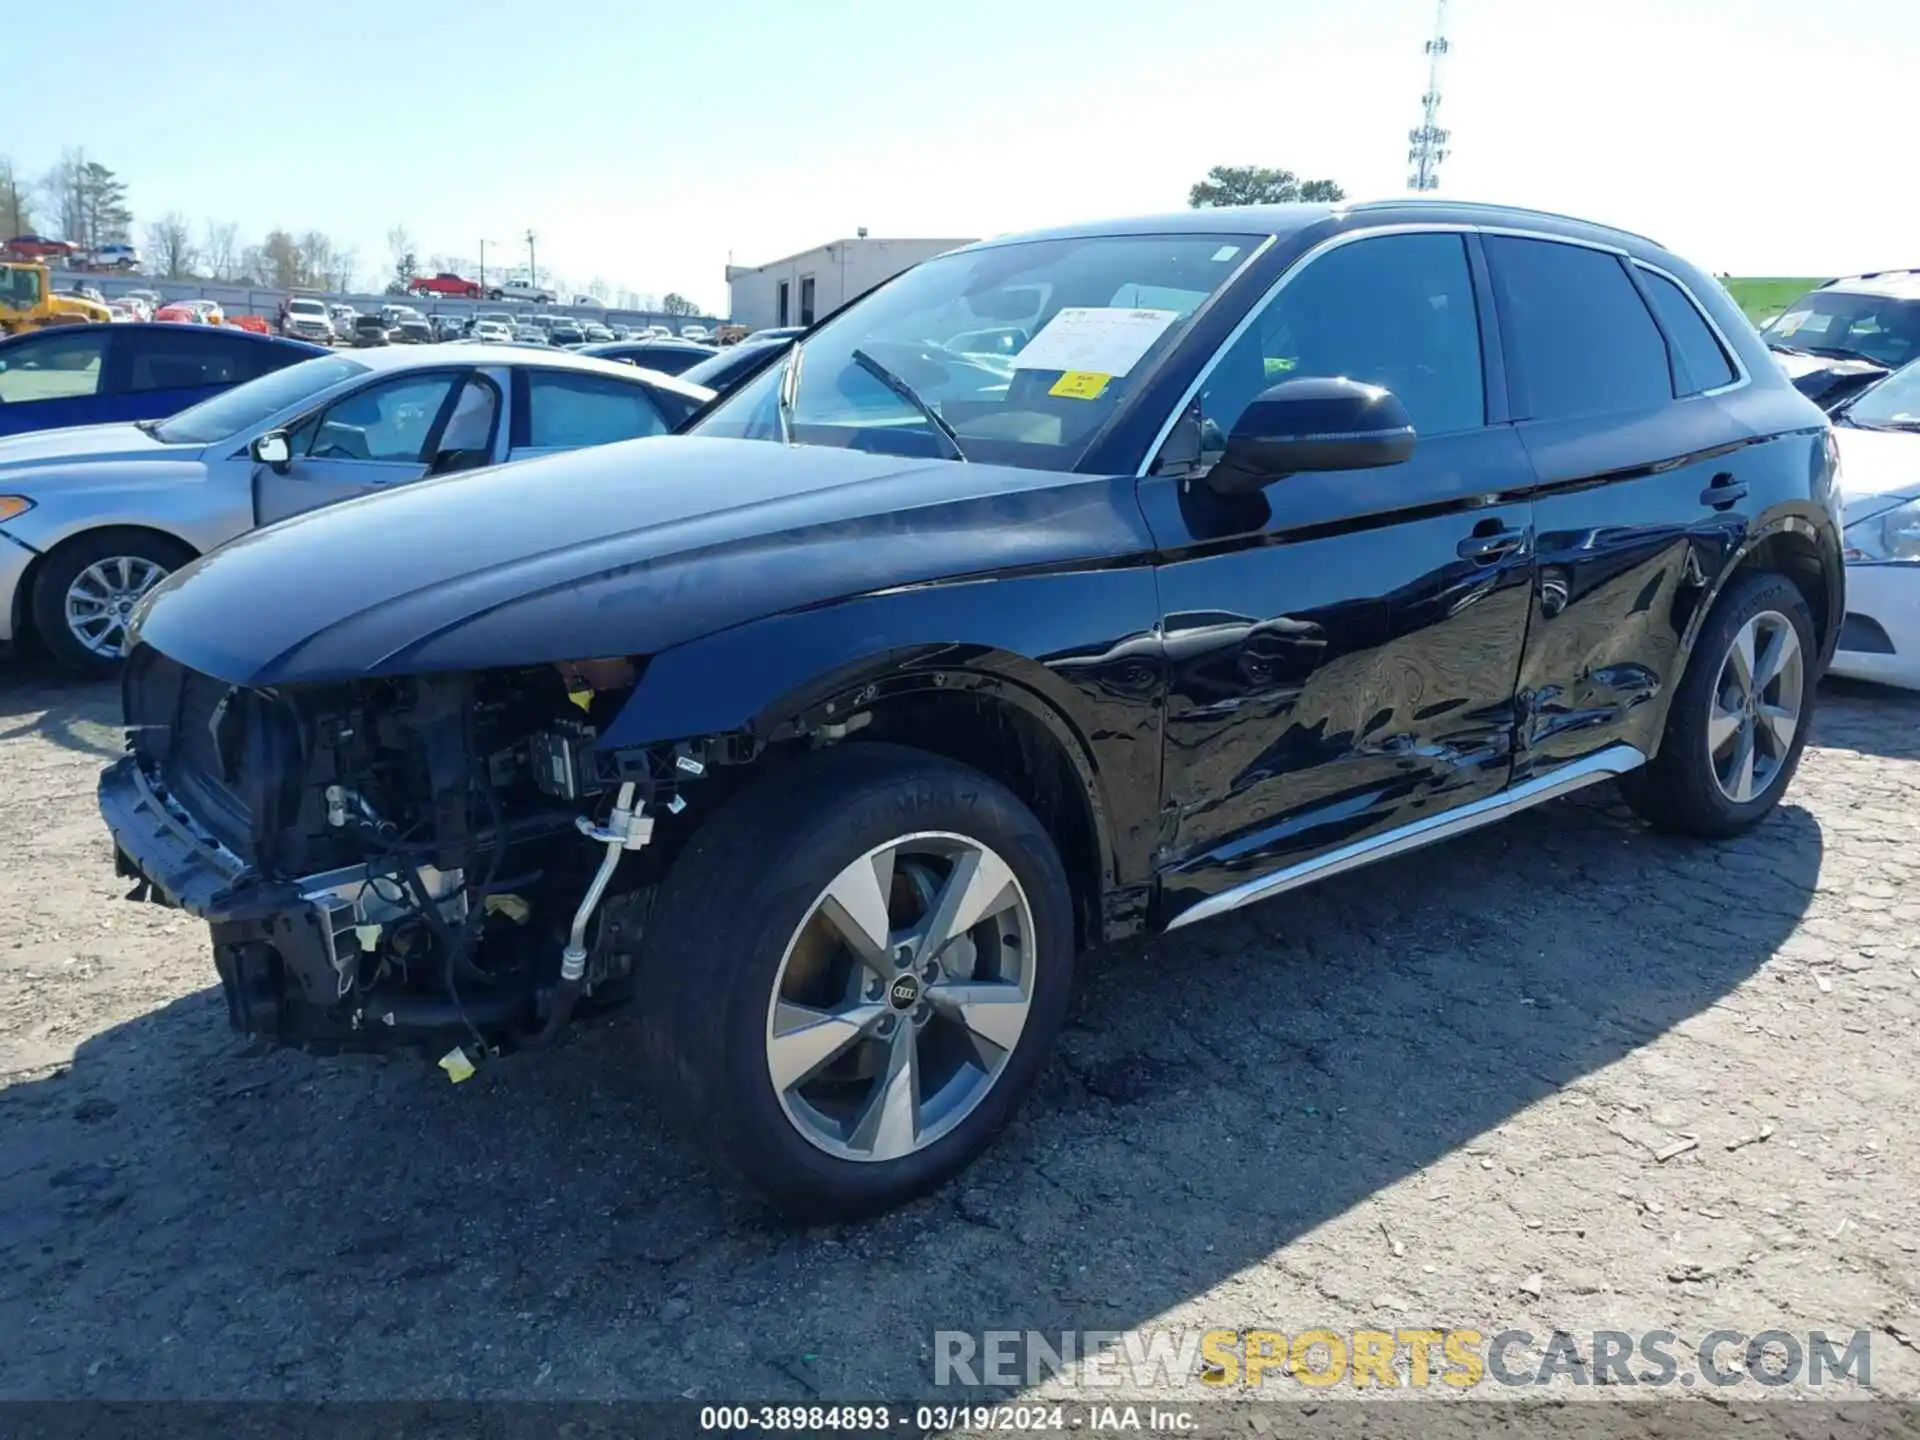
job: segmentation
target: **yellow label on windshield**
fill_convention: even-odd
[[[1109,374],[1075,371],[1067,371],[1050,389],[1048,394],[1065,398],[1094,399],[1102,393],[1112,378]]]

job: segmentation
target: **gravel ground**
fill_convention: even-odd
[[[1089,959],[1062,1052],[1020,1120],[956,1187],[871,1225],[793,1232],[712,1180],[635,1093],[626,1024],[600,1021],[557,1052],[511,1058],[458,1088],[419,1063],[259,1052],[229,1033],[199,926],[172,911],[121,902],[92,798],[95,770],[118,746],[112,689],[0,670],[0,1222],[0,1398],[668,1397],[856,1400],[930,1395],[935,1330],[1127,1331],[1141,1327],[1600,1329],[1872,1331],[1872,1395],[1920,1397],[1920,1137],[1913,1126],[1920,963],[1920,699],[1829,685],[1802,772],[1782,809],[1752,836],[1717,848],[1653,836],[1602,791],[1191,931]],[[1750,1383],[1717,1399],[1792,1397]]]

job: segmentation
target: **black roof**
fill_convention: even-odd
[[[1204,208],[1081,223],[998,237],[978,243],[982,247],[1047,239],[1179,233],[1289,235],[1321,222],[1348,219],[1370,227],[1400,223],[1450,223],[1522,229],[1597,241],[1626,249],[1641,247],[1664,249],[1657,241],[1617,228],[1536,209],[1456,200],[1408,197],[1365,202],[1305,203]]]

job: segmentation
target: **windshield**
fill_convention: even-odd
[[[1763,330],[1762,339],[1776,348],[1843,358],[1861,358],[1894,368],[1920,357],[1920,299],[1818,290],[1802,298]]]
[[[1920,361],[1915,361],[1880,381],[1854,401],[1845,412],[1844,418],[1851,424],[1872,427],[1876,426],[1904,429],[1920,429]]]
[[[1102,426],[1178,341],[1198,307],[1227,280],[1260,242],[1254,235],[1181,234],[1079,237],[1025,242],[950,253],[917,266],[827,321],[781,363],[757,375],[714,409],[696,429],[703,434],[852,448],[916,457],[950,457],[1061,470],[1075,467]]]
[[[238,386],[182,412],[158,425],[153,432],[161,442],[178,444],[212,444],[257,425],[277,413],[364,371],[366,367],[343,357],[324,356],[292,365]]]
[[[299,300],[291,300],[288,306],[289,312],[295,314],[323,316],[327,313],[325,307],[320,302]]]

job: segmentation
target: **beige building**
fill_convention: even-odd
[[[973,242],[969,239],[870,239],[863,231],[858,237],[838,240],[761,266],[727,266],[731,322],[753,329],[810,325],[893,276],[926,259]]]

